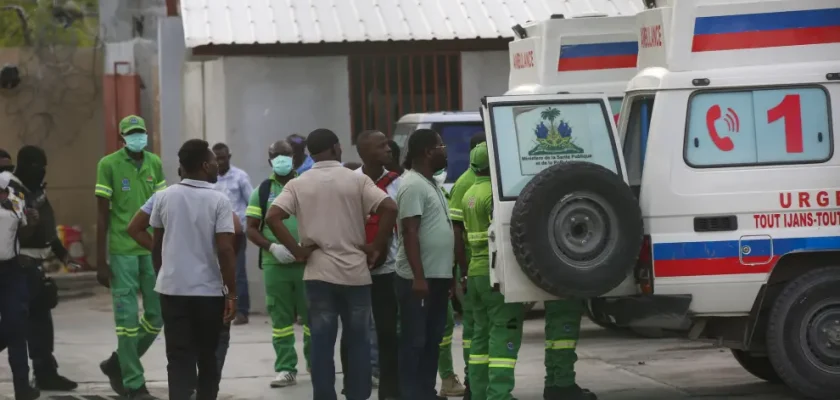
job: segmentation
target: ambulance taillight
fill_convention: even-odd
[[[635,271],[636,280],[640,289],[643,294],[653,294],[653,289],[652,250],[650,236],[648,235],[644,235],[642,244]]]

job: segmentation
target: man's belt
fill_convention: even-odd
[[[20,255],[29,257],[35,259],[39,260],[43,260],[48,259],[52,251],[50,247],[46,247],[44,248],[23,248],[19,251]]]

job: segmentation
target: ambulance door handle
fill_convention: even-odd
[[[724,216],[719,216],[697,217],[694,218],[694,232],[713,232],[736,231],[738,228],[738,223],[736,215],[726,215]]]

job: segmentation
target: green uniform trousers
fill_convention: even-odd
[[[440,345],[439,361],[438,366],[441,379],[447,379],[455,375],[451,347],[454,335],[454,311],[451,301],[447,313],[447,321],[443,339]],[[465,296],[461,303],[462,311],[462,354],[465,365],[465,375],[468,375],[468,364],[473,324],[472,322],[473,318],[468,300]]]
[[[303,278],[303,267],[272,265],[263,265],[263,272],[266,289],[266,300],[267,308],[272,324],[272,342],[276,353],[275,372],[289,372],[297,374],[298,356],[295,349],[295,341],[294,326],[296,321],[295,312],[299,315],[304,323],[303,329],[304,351],[307,368],[310,364],[310,333],[308,325],[308,316]]]
[[[545,358],[546,375],[545,380],[545,387],[565,387],[574,385],[576,376],[574,366],[577,360],[576,347],[579,336],[580,326],[583,310],[583,302],[579,300],[558,300],[545,302],[545,335],[546,339]]]
[[[514,370],[521,343],[524,317],[524,306],[520,303],[505,303],[503,294],[490,287],[490,276],[470,276],[468,280],[468,295],[473,315],[473,332],[469,362],[469,378],[472,400],[512,400],[511,393],[515,386]]]
[[[153,266],[151,255],[134,256],[110,254],[110,266],[113,276],[110,283],[118,346],[117,351],[124,387],[129,390],[136,390],[145,384],[144,371],[140,359],[150,347],[161,331],[162,321],[159,295],[155,292],[156,276]],[[143,296],[143,315],[138,317],[138,292]]]
[[[452,345],[454,330],[454,310],[451,301],[450,301],[447,312],[447,316],[444,335],[440,344],[439,354],[438,369],[441,379],[447,379],[451,377],[455,374],[454,370],[452,353],[451,349]]]

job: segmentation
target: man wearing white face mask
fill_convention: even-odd
[[[282,192],[285,185],[298,174],[294,171],[293,148],[288,141],[277,141],[269,147],[269,162],[273,172],[251,195],[246,211],[248,239],[260,248],[260,267],[263,271],[266,288],[266,297],[267,307],[272,323],[272,340],[276,355],[274,369],[278,376],[270,382],[271,387],[284,387],[296,384],[298,357],[294,347],[295,341],[294,329],[296,311],[304,323],[303,329],[304,351],[308,367],[310,340],[303,277],[305,263],[296,262],[295,258],[276,238],[264,222],[266,211],[273,200]],[[297,222],[294,216],[282,221],[295,238],[299,241]]]

